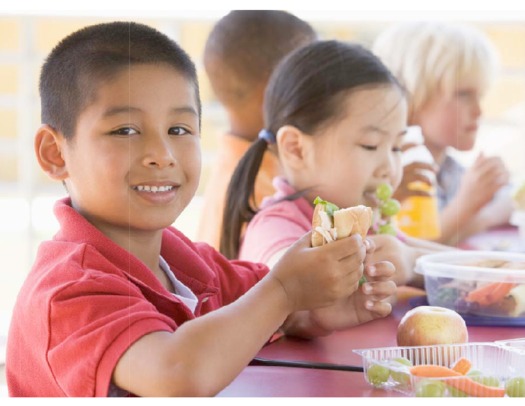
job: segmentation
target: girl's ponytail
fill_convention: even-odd
[[[257,211],[254,194],[255,182],[258,173],[265,153],[269,144],[275,143],[275,136],[270,132],[266,130],[262,130],[259,134],[258,140],[254,142],[246,152],[238,164],[232,176],[227,190],[220,242],[220,252],[228,258],[233,259],[238,257],[241,241],[241,233],[244,225],[248,223],[253,217]]]

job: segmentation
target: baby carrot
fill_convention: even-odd
[[[410,368],[410,371],[413,376],[426,377],[445,378],[447,385],[451,386],[464,392],[469,396],[478,397],[503,397],[505,394],[505,389],[487,386],[473,380],[450,368],[436,365],[418,365]],[[456,379],[446,379],[451,377],[457,377],[458,376],[462,378]]]
[[[468,294],[465,300],[471,302],[478,302],[480,305],[485,306],[498,302],[508,295],[510,291],[516,286],[516,284],[499,282],[495,282],[483,286],[468,293]]]
[[[452,368],[452,370],[458,372],[463,375],[466,375],[469,371],[472,365],[470,361],[466,358],[464,357],[459,358]]]

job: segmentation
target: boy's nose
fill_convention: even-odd
[[[154,139],[151,139],[145,143],[144,147],[143,164],[147,166],[167,167],[175,165],[176,160],[168,140],[163,139],[162,137],[154,137]]]

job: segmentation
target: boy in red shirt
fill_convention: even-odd
[[[58,201],[54,209],[61,228],[52,240],[42,243],[33,267],[17,299],[9,333],[6,368],[10,396],[210,396],[226,387],[242,370],[276,330],[309,338],[387,315],[392,307],[383,300],[395,292],[395,285],[389,280],[394,270],[390,263],[378,263],[372,268],[364,268],[365,244],[359,237],[350,237],[319,248],[310,248],[309,234],[295,244],[272,270],[260,264],[227,260],[207,244],[193,244],[171,225],[193,198],[200,174],[200,102],[195,67],[185,52],[169,38],[150,27],[133,23],[118,22],[85,27],[62,40],[47,58],[41,73],[42,125],[35,135],[35,150],[39,164],[51,178],[63,182],[70,197]],[[369,276],[371,291],[354,294],[363,271]]]

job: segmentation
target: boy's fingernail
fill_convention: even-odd
[[[372,286],[368,285],[370,284],[365,284],[364,283],[363,288],[364,293],[368,293],[367,294],[372,292]]]
[[[369,250],[371,248],[371,244],[369,240],[367,239],[365,239],[364,242],[364,244],[367,250]]]
[[[373,265],[369,265],[367,268],[367,273],[372,276],[376,275],[376,267]]]
[[[365,303],[365,307],[368,309],[372,309],[374,305],[374,304],[371,300],[367,300]]]

